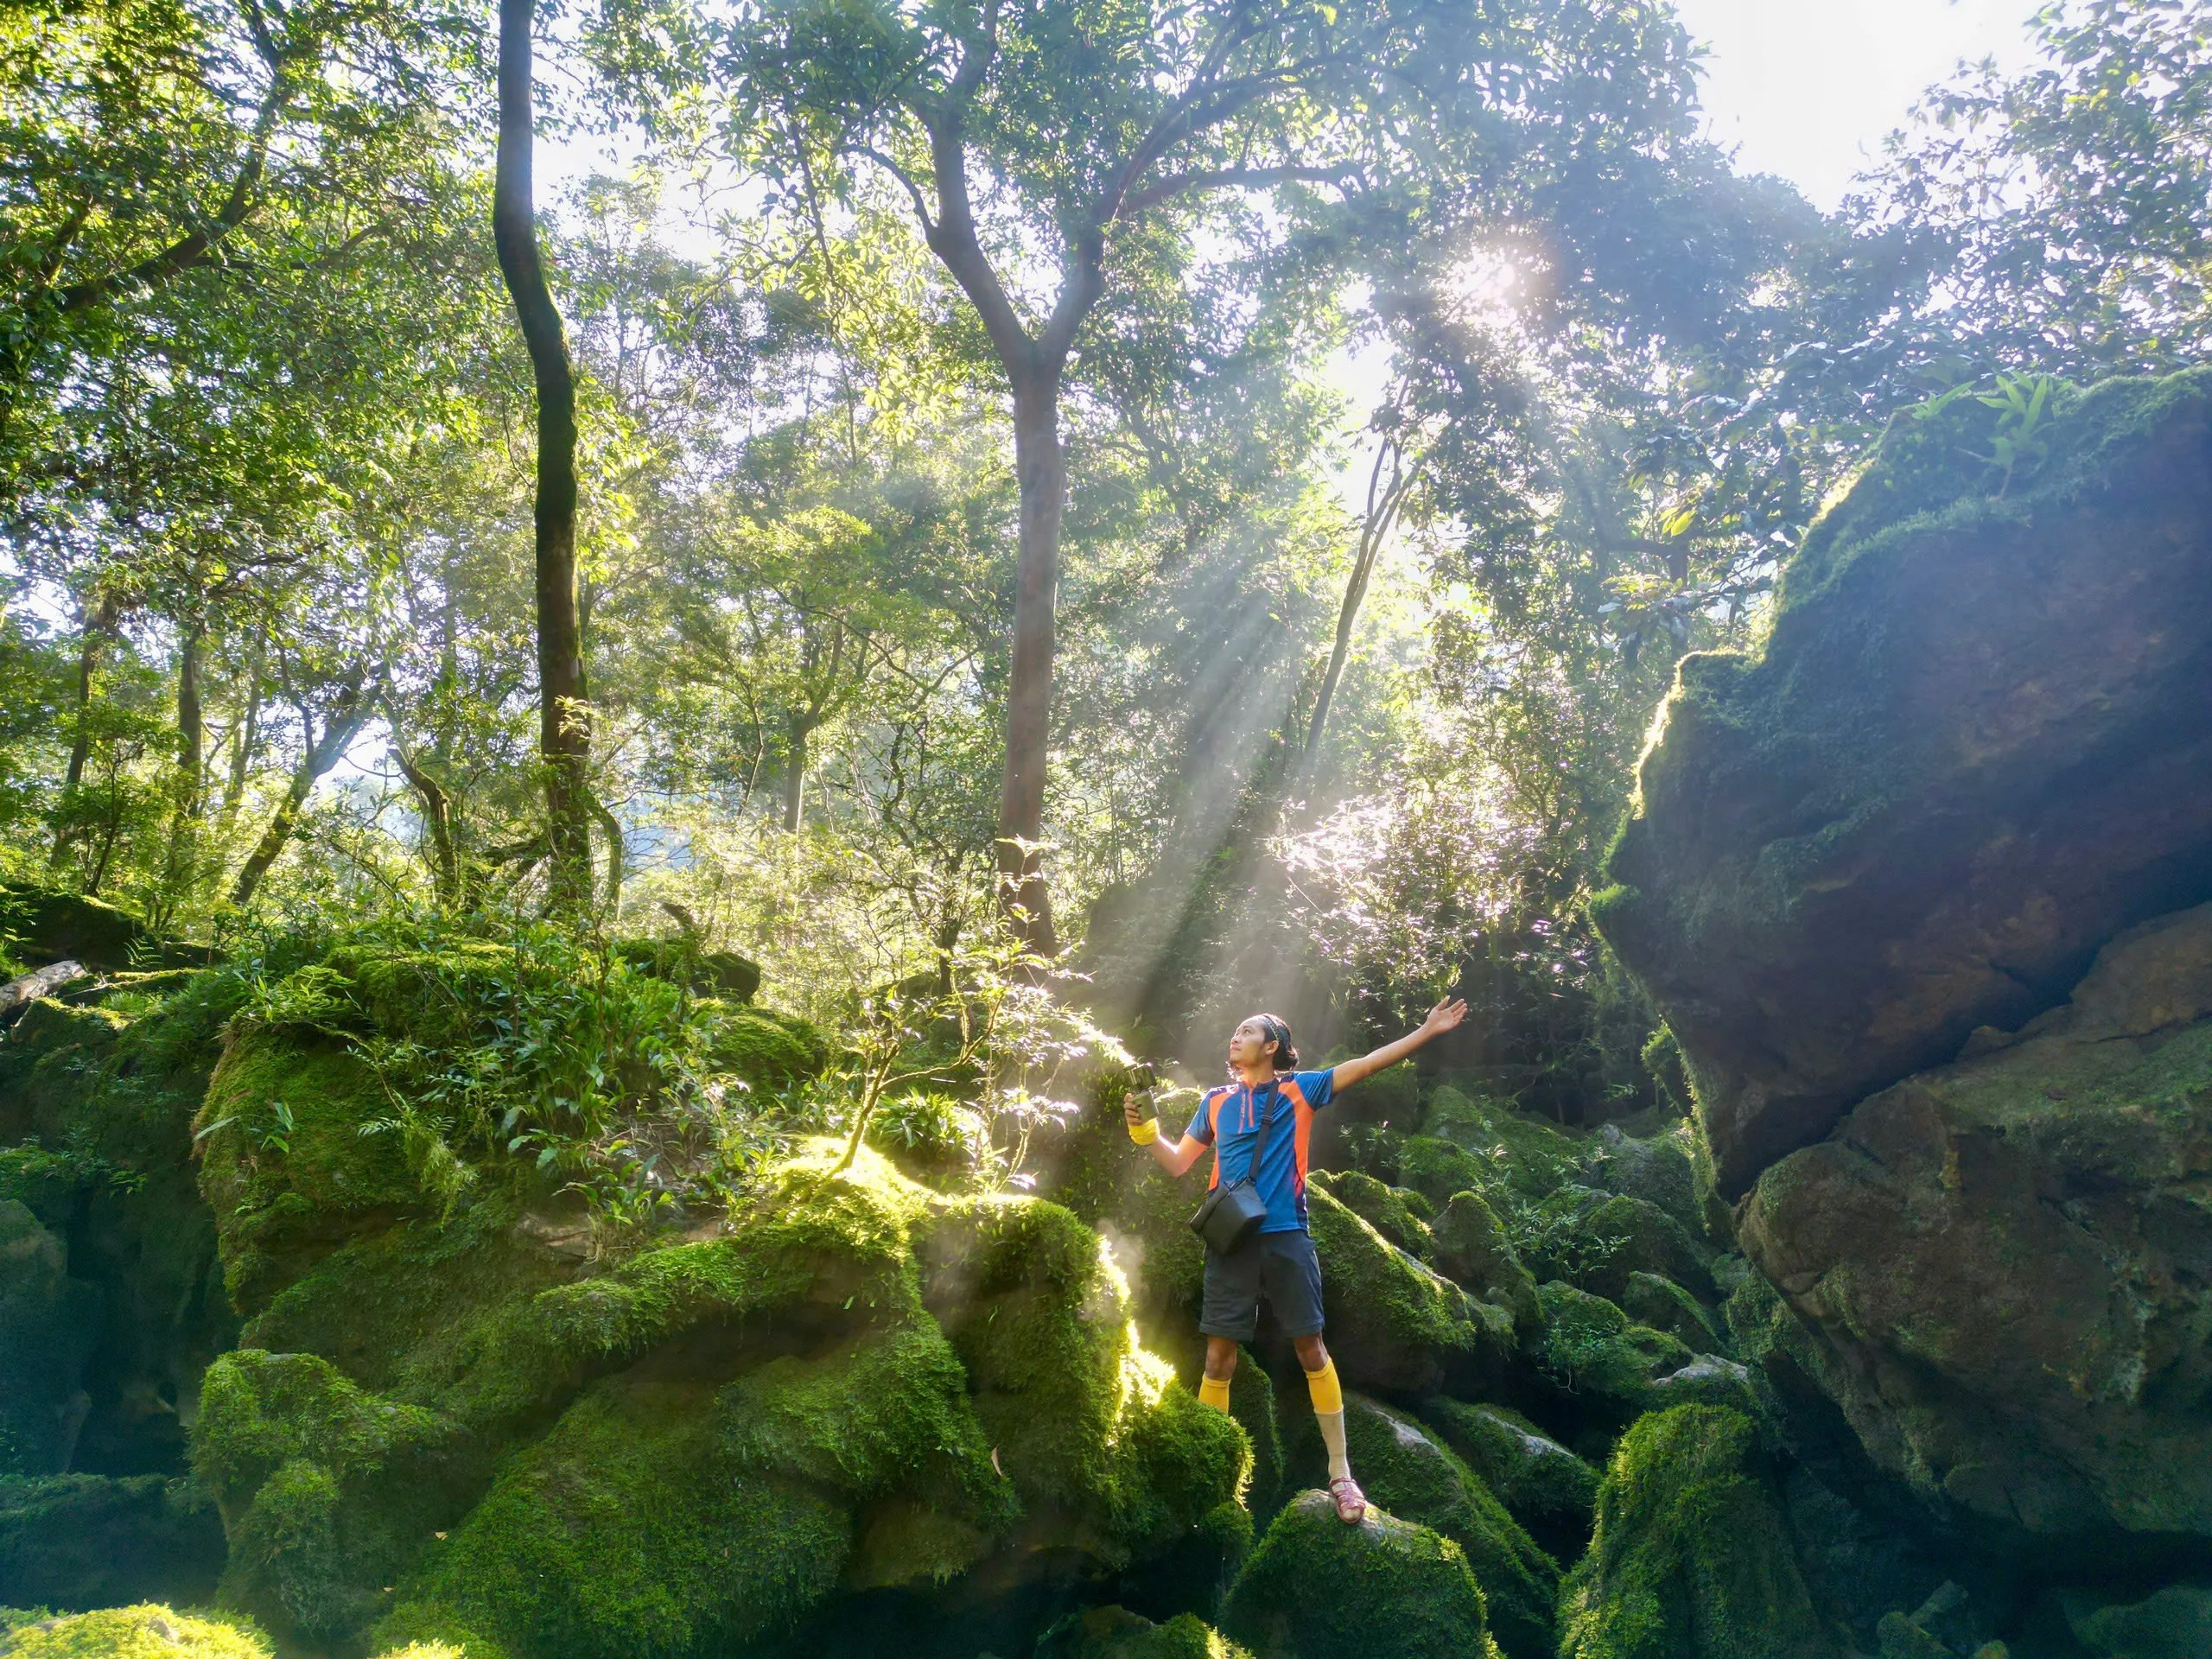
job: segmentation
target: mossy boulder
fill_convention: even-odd
[[[42,1226],[26,1205],[0,1198],[0,1473],[45,1475],[68,1470],[90,1402],[80,1380],[98,1334],[99,1297],[92,1287],[69,1277],[65,1243]]]
[[[2212,1650],[2212,1583],[2183,1583],[2166,1586],[2139,1602],[2100,1604],[2090,1599],[2069,1597],[2066,1611],[2072,1634],[2093,1659],[2197,1659]]]
[[[1478,1192],[1465,1191],[1453,1196],[1430,1226],[1431,1259],[1437,1269],[1478,1299],[1503,1308],[1510,1317],[1516,1339],[1527,1344],[1541,1332],[1543,1315],[1535,1280],[1525,1267],[1491,1206]]]
[[[1741,1214],[1745,1248],[1811,1333],[1815,1351],[1802,1362],[1835,1396],[1875,1464],[1955,1519],[2055,1541],[2096,1535],[2107,1554],[2161,1534],[2212,1535],[2212,1427],[2196,1404],[2212,1387],[2212,1296],[2200,1267],[2208,1259],[2202,1197],[2212,1148],[2212,905],[2147,924],[2107,945],[2069,1003],[2016,1033],[1983,1033],[1968,1058],[1899,1083],[1859,1104],[1830,1139],[1766,1171]]]
[[[0,1652],[10,1659],[271,1659],[271,1645],[251,1624],[228,1616],[181,1612],[163,1605],[142,1604],[35,1620],[0,1637]]]
[[[149,964],[140,958],[162,957],[168,944],[152,936],[136,916],[104,900],[75,893],[23,885],[0,884],[0,939],[5,939],[6,955],[25,969],[73,959],[94,969],[124,969]]]
[[[1794,1554],[1788,1523],[1751,1421],[1739,1414],[1712,1407],[1688,1406],[1645,1416],[1622,1438],[1600,1487],[1592,1548],[1565,1585],[1560,1605],[1560,1659],[1821,1659],[1838,1651],[1812,1604]]]
[[[1600,1476],[1593,1467],[1509,1409],[1438,1397],[1422,1404],[1421,1418],[1440,1440],[1469,1465],[1528,1535],[1558,1562],[1572,1562],[1581,1556],[1590,1535]]]
[[[2011,1030],[2062,1000],[2095,948],[2126,927],[2212,893],[2212,371],[2054,391],[2033,460],[2007,472],[1984,465],[1996,413],[1971,397],[1891,428],[1875,460],[1783,566],[1770,635],[1757,657],[1694,654],[1680,664],[1592,914],[1680,1041],[1723,1196],[1733,1202],[1780,1157],[1818,1141],[1866,1095],[1951,1058],[1978,1026]]]
[[[1309,1193],[1309,1217],[1321,1268],[1329,1346],[1348,1382],[1389,1394],[1421,1395],[1449,1384],[1455,1391],[1478,1389],[1501,1377],[1515,1351],[1512,1319],[1505,1310],[1478,1300],[1395,1246],[1326,1192]]]
[[[1313,1172],[1313,1185],[1325,1191],[1370,1224],[1389,1242],[1412,1256],[1427,1262],[1430,1258],[1430,1219],[1436,1208],[1426,1197],[1411,1190],[1392,1186],[1361,1171],[1349,1170],[1338,1172]]]
[[[79,1611],[149,1600],[197,1605],[211,1599],[225,1560],[226,1545],[220,1522],[210,1496],[191,1482],[154,1475],[118,1478],[74,1474],[37,1478],[0,1478],[0,1593],[15,1603]]]
[[[238,1323],[224,1294],[213,1218],[199,1192],[191,1128],[238,992],[236,982],[224,974],[115,975],[95,1006],[35,1003],[0,1039],[0,1198],[27,1206],[53,1236],[68,1240],[67,1272],[90,1300],[80,1340],[92,1344],[78,1382],[86,1398],[68,1467],[107,1475],[180,1473],[185,1462],[185,1433],[206,1364],[234,1340]]]
[[[1484,1179],[1469,1184],[1487,1193],[1499,1182],[1525,1199],[1541,1198],[1566,1181],[1580,1179],[1587,1159],[1587,1147],[1581,1136],[1516,1109],[1509,1103],[1442,1084],[1431,1093],[1423,1124],[1423,1135],[1454,1144],[1478,1158]]]
[[[1397,1180],[1439,1207],[1459,1192],[1482,1191],[1499,1177],[1495,1165],[1450,1140],[1418,1135],[1405,1136],[1398,1149]]]
[[[1223,1607],[1222,1630],[1263,1659],[1484,1659],[1497,1651],[1488,1637],[1484,1599],[1459,1546],[1433,1530],[1370,1507],[1363,1522],[1351,1527],[1338,1520],[1328,1494],[1316,1491],[1301,1493],[1278,1516],[1245,1563]]]
[[[1086,1559],[1108,1570],[1216,1536],[1251,1468],[1248,1439],[1231,1420],[1202,1408],[1135,1338],[1127,1287],[1096,1234],[1058,1206],[1024,1198],[951,1198],[914,1183],[867,1150],[847,1172],[826,1143],[770,1172],[751,1205],[697,1236],[665,1236],[623,1257],[589,1262],[550,1249],[512,1205],[485,1196],[446,1219],[416,1215],[328,1251],[270,1300],[247,1333],[303,1351],[240,1350],[211,1372],[197,1438],[197,1463],[221,1502],[232,1549],[226,1592],[291,1642],[330,1647],[442,1641],[494,1659],[701,1655],[777,1637],[846,1592],[945,1582],[990,1560],[1001,1577],[1022,1562]]]
[[[1354,1471],[1370,1500],[1395,1517],[1427,1527],[1459,1546],[1485,1599],[1488,1629],[1508,1659],[1550,1659],[1556,1644],[1554,1617],[1560,1568],[1522,1529],[1477,1473],[1417,1419],[1353,1392],[1346,1395],[1345,1418],[1349,1455]],[[1325,1455],[1309,1415],[1301,1425],[1294,1477],[1319,1483],[1325,1472]]]
[[[1675,1220],[1694,1239],[1701,1236],[1704,1228],[1695,1153],[1688,1124],[1649,1138],[1630,1137],[1611,1124],[1602,1127],[1594,1138],[1597,1147],[1585,1179],[1608,1192],[1646,1201]]]
[[[1710,1301],[1719,1298],[1703,1252],[1679,1222],[1649,1201],[1631,1196],[1610,1195],[1582,1212],[1578,1224],[1584,1237],[1605,1241],[1606,1246],[1573,1274],[1573,1281],[1582,1288],[1617,1302],[1624,1301],[1631,1274],[1643,1274],[1671,1281]]]
[[[1669,1278],[1633,1268],[1625,1274],[1618,1303],[1630,1319],[1673,1337],[1698,1352],[1720,1352],[1725,1345],[1713,1315],[1690,1294]]]
[[[1595,1419],[1619,1427],[1656,1404],[1653,1382],[1691,1363],[1693,1353],[1675,1338],[1633,1322],[1611,1301],[1554,1280],[1540,1288],[1547,1324],[1538,1351],[1539,1362],[1550,1378]]]
[[[1158,1624],[1119,1605],[1107,1605],[1070,1615],[1050,1629],[1037,1644],[1036,1659],[1249,1659],[1246,1651],[1186,1611]]]

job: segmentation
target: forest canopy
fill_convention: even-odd
[[[1041,982],[1158,1058],[1211,1056],[1224,1013],[1273,998],[1329,1043],[1457,988],[1478,999],[1480,1062],[1527,1103],[1580,1118],[1658,1086],[1636,1060],[1654,1022],[1604,960],[1583,916],[1652,713],[1682,654],[1757,637],[1777,566],[1889,425],[1963,396],[1989,404],[2010,469],[2034,457],[2047,385],[2203,361],[2212,222],[2212,3],[2070,0],[2037,17],[2026,68],[1968,66],[1929,93],[1839,210],[1826,213],[1703,136],[1700,50],[1667,6],[1621,0],[615,0],[454,10],[434,0],[31,0],[0,17],[0,881],[99,897],[219,956],[378,923],[676,940],[758,963],[771,1003],[863,1036],[892,988]]]

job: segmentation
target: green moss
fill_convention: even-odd
[[[1560,1569],[1522,1529],[1476,1473],[1413,1419],[1357,1394],[1347,1396],[1345,1418],[1349,1453],[1353,1469],[1370,1499],[1397,1517],[1428,1527],[1459,1546],[1484,1598],[1490,1630],[1508,1659],[1550,1659],[1555,1645],[1554,1612]]]
[[[1674,1337],[1698,1352],[1714,1353],[1723,1351],[1723,1342],[1711,1314],[1688,1292],[1671,1280],[1641,1271],[1629,1272],[1618,1305],[1631,1319]]]
[[[1253,1515],[1263,1521],[1271,1517],[1287,1497],[1285,1438],[1272,1377],[1248,1351],[1240,1351],[1239,1363],[1231,1380],[1230,1414],[1244,1430],[1252,1449],[1252,1475],[1245,1497]]]
[[[1495,1651],[1487,1637],[1484,1599],[1459,1546],[1430,1529],[1372,1509],[1359,1526],[1344,1526],[1326,1494],[1313,1491],[1299,1497],[1275,1519],[1238,1576],[1224,1606],[1222,1630],[1258,1654],[1305,1659],[1478,1659]]]
[[[731,1452],[709,1389],[697,1383],[626,1377],[601,1384],[570,1408],[548,1436],[517,1454],[485,1498],[400,1587],[398,1606],[376,1633],[380,1643],[442,1638],[467,1645],[476,1632],[516,1654],[557,1654],[577,1659],[672,1659],[754,1638],[793,1623],[831,1592],[853,1545],[850,1510],[801,1480],[748,1471]]]
[[[0,1479],[0,1582],[10,1598],[76,1611],[151,1599],[194,1605],[211,1598],[225,1559],[226,1543],[210,1496],[194,1483],[153,1475],[122,1478],[69,1474],[32,1479]]]
[[[0,1474],[52,1475],[68,1469],[83,1414],[82,1374],[99,1336],[99,1297],[92,1287],[67,1276],[67,1248],[20,1202],[0,1199]]]
[[[1526,1343],[1541,1332],[1543,1316],[1535,1280],[1522,1263],[1493,1209],[1478,1192],[1465,1191],[1454,1196],[1437,1217],[1431,1230],[1433,1266],[1477,1298],[1503,1308],[1511,1318],[1516,1338]]]
[[[1032,1513],[1065,1515],[1110,1556],[1144,1554],[1237,1495],[1250,1476],[1250,1447],[1231,1419],[1202,1406],[1173,1381],[1166,1365],[1139,1347],[1127,1307],[1127,1287],[1095,1233],[1057,1205],[981,1198],[951,1206],[925,1248],[926,1294],[966,1369],[976,1408],[1006,1474]]]
[[[382,1609],[384,1592],[434,1532],[458,1516],[482,1480],[481,1447],[458,1426],[430,1411],[367,1393],[316,1356],[240,1351],[219,1359],[206,1378],[194,1440],[194,1465],[222,1507],[232,1553],[224,1580],[226,1594],[286,1637],[320,1645],[351,1634]]]
[[[364,1387],[434,1396],[442,1381],[454,1375],[498,1315],[577,1276],[581,1263],[537,1245],[519,1230],[514,1206],[497,1200],[464,1205],[448,1222],[420,1217],[339,1246],[280,1293],[240,1333],[243,1345],[275,1351],[316,1354],[329,1360]]]
[[[1580,1176],[1586,1160],[1586,1148],[1581,1139],[1540,1119],[1518,1111],[1510,1104],[1444,1085],[1432,1091],[1424,1125],[1425,1135],[1450,1141],[1477,1155],[1489,1173],[1474,1188],[1489,1194],[1500,1181],[1521,1198],[1534,1199]]]
[[[1599,1479],[1599,1472],[1580,1458],[1540,1433],[1524,1419],[1498,1406],[1469,1404],[1438,1396],[1422,1406],[1422,1418],[1474,1471],[1524,1529],[1559,1562],[1579,1560],[1589,1539]]]
[[[1505,1311],[1475,1299],[1388,1242],[1375,1229],[1324,1191],[1310,1192],[1309,1215],[1322,1272],[1331,1348],[1347,1379],[1360,1386],[1388,1392],[1419,1394],[1449,1382],[1462,1389],[1496,1380],[1513,1348],[1512,1319]]]
[[[179,1612],[163,1605],[143,1604],[86,1612],[19,1627],[3,1644],[10,1659],[271,1659],[270,1645],[248,1623],[226,1616]]]
[[[1593,1160],[1588,1179],[1605,1190],[1649,1202],[1674,1219],[1695,1240],[1704,1232],[1694,1137],[1686,1123],[1668,1133],[1646,1139],[1623,1136],[1609,1144]]]
[[[135,957],[149,950],[159,955],[164,944],[149,937],[137,916],[100,899],[73,892],[22,885],[0,884],[0,935],[8,938],[11,955],[22,964],[37,966],[69,958],[97,969],[121,969],[137,965]]]
[[[830,1057],[829,1043],[821,1032],[802,1018],[765,1008],[702,1002],[702,1007],[712,1013],[709,1053],[715,1069],[738,1077],[756,1090],[774,1091],[821,1071]]]
[[[1717,1296],[1704,1254],[1680,1223],[1652,1203],[1633,1196],[1614,1195],[1582,1214],[1579,1224],[1585,1236],[1614,1241],[1611,1248],[1593,1257],[1573,1281],[1583,1288],[1616,1301],[1623,1300],[1630,1274],[1642,1273],[1669,1279],[1709,1298]]]
[[[359,1230],[386,1224],[426,1200],[396,1135],[363,1135],[364,1128],[390,1118],[393,1108],[372,1070],[347,1048],[328,1039],[257,1028],[239,1036],[214,1070],[195,1130],[203,1149],[201,1189],[214,1213],[230,1297],[242,1313],[256,1313],[323,1255]]]
[[[1651,1415],[1637,1423],[1620,1441],[1601,1488],[1592,1550],[1567,1580],[1561,1601],[1561,1659],[1814,1659],[1835,1651],[1811,1604],[1793,1553],[1790,1535],[1751,1420],[1726,1409],[1690,1405]]]
[[[1440,1205],[1461,1191],[1484,1191],[1498,1177],[1497,1166],[1450,1141],[1426,1135],[1408,1135],[1399,1147],[1398,1179],[1402,1184]]]
[[[1163,1624],[1155,1624],[1116,1605],[1071,1614],[1047,1630],[1038,1644],[1035,1659],[1248,1659],[1245,1651],[1189,1613],[1179,1614]]]
[[[940,1510],[993,1530],[1010,1522],[1016,1509],[1007,1484],[991,1468],[989,1445],[969,1402],[964,1371],[941,1330],[917,1307],[887,1327],[868,1330],[817,1356],[776,1357],[727,1385],[718,1402],[728,1454],[742,1467],[798,1477],[857,1500],[874,1497],[908,1484],[934,1494]]]
[[[1656,1402],[1650,1385],[1655,1377],[1677,1370],[1694,1357],[1676,1338],[1633,1322],[1612,1302],[1555,1281],[1543,1285],[1539,1292],[1546,1314],[1546,1328],[1538,1358],[1548,1374],[1589,1409],[1618,1424],[1628,1422]]]
[[[1388,1241],[1414,1257],[1427,1261],[1430,1252],[1430,1227],[1417,1209],[1428,1207],[1429,1201],[1418,1192],[1389,1185],[1360,1171],[1315,1172],[1313,1182],[1374,1227]]]

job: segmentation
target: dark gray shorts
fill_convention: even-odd
[[[1207,1251],[1200,1332],[1249,1344],[1255,1335],[1259,1298],[1263,1291],[1286,1335],[1295,1338],[1319,1334],[1324,1328],[1322,1284],[1316,1249],[1310,1232],[1300,1230],[1258,1234],[1227,1256]]]

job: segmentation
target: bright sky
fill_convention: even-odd
[[[1926,86],[1948,76],[1958,61],[1993,55],[2008,66],[2026,58],[2024,26],[2040,0],[1675,0],[1677,12],[1692,34],[1709,48],[1704,98],[1714,138],[1738,148],[1741,168],[1788,177],[1825,211],[1837,207],[1853,176],[1878,158],[1882,137],[1901,124]]]

